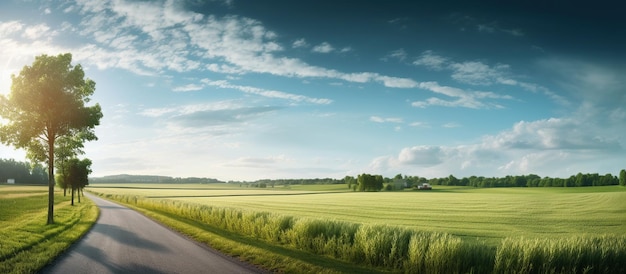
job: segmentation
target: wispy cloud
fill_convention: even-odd
[[[271,112],[281,109],[280,107],[270,106],[249,106],[243,105],[234,101],[222,101],[218,102],[201,104],[194,104],[171,107],[157,108],[151,108],[143,110],[139,114],[143,116],[155,118],[165,119],[170,129],[183,128],[199,129],[209,127],[217,127],[225,125],[238,124],[254,119]]]
[[[168,72],[211,71],[226,74],[262,73],[284,77],[311,78],[326,78],[358,83],[377,82],[389,87],[398,88],[414,87],[412,79],[389,76],[373,72],[360,72],[346,73],[332,69],[311,65],[300,59],[285,56],[284,47],[276,40],[278,35],[256,20],[232,15],[221,17],[200,14],[183,9],[182,5],[174,1],[136,2],[83,0],[63,10],[66,14],[79,13],[81,20],[77,26],[67,22],[63,22],[64,35],[78,34],[84,37],[83,42],[71,48],[57,46],[49,39],[39,39],[27,42],[16,38],[15,34],[23,34],[33,39],[44,36],[54,38],[57,33],[49,25],[28,25],[20,21],[0,22],[0,31],[6,39],[1,40],[3,48],[13,48],[12,54],[19,57],[26,56],[31,57],[43,53],[73,52],[76,62],[101,69],[119,68],[141,75],[162,75]],[[335,52],[342,53],[353,51],[351,47],[336,48],[326,41],[314,47],[317,52]],[[292,47],[309,46],[305,39],[300,39],[293,42]]]
[[[173,88],[173,91],[178,92],[182,92],[195,91],[203,89],[203,86],[194,84],[190,84],[186,85]]]
[[[524,32],[520,29],[512,28],[504,28],[500,26],[497,22],[493,22],[489,23],[479,24],[475,27],[479,32],[490,33],[502,33],[514,36],[525,36]]]
[[[388,61],[392,59],[399,60],[397,61],[403,62],[408,56],[407,52],[403,49],[399,49],[391,52],[381,59],[384,61]]]
[[[439,71],[444,70],[448,70],[452,72],[451,77],[455,80],[464,83],[474,85],[485,85],[498,84],[515,85],[518,83],[509,76],[510,66],[505,64],[496,64],[495,66],[491,66],[479,61],[473,61],[455,62],[450,59],[437,54],[430,50],[426,50],[413,63],[413,65],[426,67],[426,68]]]
[[[468,91],[458,88],[447,86],[442,86],[435,82],[421,82],[417,87],[452,98],[454,100],[446,100],[436,97],[432,97],[424,101],[416,101],[412,103],[412,106],[423,108],[430,106],[461,107],[477,109],[486,108],[503,108],[503,106],[492,102],[485,102],[484,99],[490,99],[509,100],[514,98],[508,95],[501,95],[490,92],[474,91]]]
[[[511,66],[507,64],[498,63],[494,65],[490,65],[480,61],[465,61],[459,62],[455,61],[450,58],[439,55],[431,50],[426,50],[412,64],[418,66],[425,67],[431,70],[440,71],[449,71],[452,79],[460,83],[478,86],[490,86],[495,85],[516,86],[531,92],[538,92],[542,93],[556,102],[562,105],[569,105],[568,100],[547,88],[541,85],[516,79],[511,70]],[[435,98],[431,100],[432,102],[428,104],[419,104],[420,106],[431,105],[458,105],[462,102],[452,103]],[[495,98],[493,93],[487,92],[485,96]],[[501,99],[513,99],[509,96],[505,96]]]
[[[430,69],[435,70],[441,70],[447,65],[448,61],[448,59],[439,55],[435,54],[432,50],[427,50],[422,53],[413,63],[415,65],[420,66],[424,66]]]
[[[323,98],[313,98],[301,95],[287,93],[280,91],[263,89],[249,86],[235,85],[225,80],[220,80],[214,81],[206,78],[201,80],[204,85],[222,88],[227,89],[234,89],[249,93],[258,95],[270,98],[276,98],[289,100],[297,102],[305,102],[317,104],[328,104],[332,103],[332,100]]]
[[[324,42],[320,44],[313,47],[312,50],[313,52],[322,53],[328,53],[334,51],[335,49],[332,45],[327,42]]]
[[[292,47],[295,48],[305,48],[309,46],[309,45],[304,38],[302,38],[293,42]]]
[[[404,122],[402,118],[392,117],[385,118],[377,116],[371,116],[369,120],[373,122],[380,123],[402,123]]]

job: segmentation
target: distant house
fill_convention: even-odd
[[[432,190],[432,186],[431,185],[427,183],[423,183],[422,185],[418,186],[418,190]]]
[[[15,179],[7,179],[7,184],[15,184]]]
[[[391,184],[392,184],[393,188],[393,190],[402,190],[406,188],[407,187],[407,183],[405,179],[394,179]]]

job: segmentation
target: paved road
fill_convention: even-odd
[[[65,253],[58,258],[49,266],[43,269],[41,273],[212,273],[256,273],[260,271],[194,242],[172,231],[136,212],[120,205],[87,194],[100,208],[100,216],[96,223],[88,233]]]

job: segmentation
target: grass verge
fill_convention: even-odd
[[[45,186],[41,187],[44,191],[37,195],[17,195],[22,191],[21,186],[0,186],[0,190],[4,193],[14,193],[15,195],[6,195],[0,199],[0,245],[0,273],[34,273],[42,268],[63,252],[90,229],[98,217],[98,209],[90,199],[82,199],[82,203],[75,203],[75,207],[70,205],[70,197],[63,197],[60,192],[55,193],[55,224],[46,226],[48,200]],[[29,192],[24,187],[24,192]]]

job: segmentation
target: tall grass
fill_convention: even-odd
[[[495,256],[495,251],[488,248],[477,248],[462,241],[461,238],[442,233],[423,232],[410,228],[394,226],[362,224],[326,219],[300,218],[269,213],[217,207],[169,200],[156,200],[133,196],[100,194],[107,198],[134,205],[145,209],[170,213],[206,223],[219,228],[246,235],[272,243],[287,246],[317,254],[331,257],[357,264],[363,264],[373,267],[380,267],[408,273],[458,273],[481,272],[486,266],[469,263],[467,259],[480,258],[484,261]],[[491,264],[487,264],[490,272]]]
[[[626,273],[626,237],[620,236],[603,235],[599,236],[580,236],[557,239],[519,239],[508,238],[503,240],[496,253],[494,271],[500,273]]]

